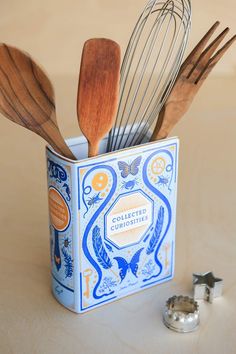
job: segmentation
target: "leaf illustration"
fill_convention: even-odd
[[[144,239],[143,242],[146,242],[148,239],[150,235],[149,232]]]
[[[113,252],[113,248],[111,247],[112,246],[107,243],[105,243],[105,245],[108,250],[108,251]]]
[[[147,255],[151,254],[154,251],[160,237],[161,232],[162,230],[164,219],[164,208],[161,206],[159,210],[156,225],[153,234],[151,238],[147,249],[146,252]]]
[[[96,225],[93,229],[92,234],[92,239],[94,251],[96,255],[98,261],[104,269],[108,269],[112,267],[112,264],[110,259],[103,245],[102,239],[100,233],[100,228],[97,226]]]
[[[64,257],[65,274],[65,277],[68,278],[72,277],[73,273],[73,261],[71,257],[67,252],[64,246],[62,249],[62,253]]]

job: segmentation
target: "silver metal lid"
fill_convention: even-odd
[[[200,321],[199,316],[199,307],[196,301],[188,296],[184,296],[180,295],[181,296],[174,296],[168,299],[165,306],[163,314],[163,321],[166,326],[170,329],[175,331],[184,333],[193,331],[197,329]]]

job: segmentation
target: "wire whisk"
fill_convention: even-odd
[[[107,146],[107,151],[112,151],[129,146],[140,144],[145,138],[151,126],[158,115],[170,92],[176,79],[182,61],[188,38],[191,22],[191,7],[190,0],[169,0],[165,1],[155,0],[149,0],[138,20],[135,26],[127,47],[122,64],[120,80],[120,96],[118,109],[115,124],[109,134]]]

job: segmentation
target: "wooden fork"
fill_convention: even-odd
[[[151,141],[153,141],[166,138],[173,127],[188,110],[194,98],[205,80],[211,71],[227,50],[232,45],[236,38],[236,34],[223,46],[215,53],[216,50],[230,29],[226,28],[216,39],[211,42],[205,50],[204,49],[207,43],[219,25],[219,21],[217,21],[209,30],[196,46],[181,66],[177,79],[168,98],[160,112],[156,125],[151,138]]]

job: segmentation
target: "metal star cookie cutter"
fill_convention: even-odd
[[[200,321],[199,316],[199,308],[197,302],[193,299],[187,296],[174,296],[168,299],[165,306],[163,313],[163,322],[168,328],[178,332],[184,333],[191,332],[197,329]]]
[[[199,274],[193,273],[193,281],[194,299],[203,299],[211,303],[212,303],[214,298],[222,295],[223,285],[223,279],[215,277],[212,272],[208,272],[203,274]]]

